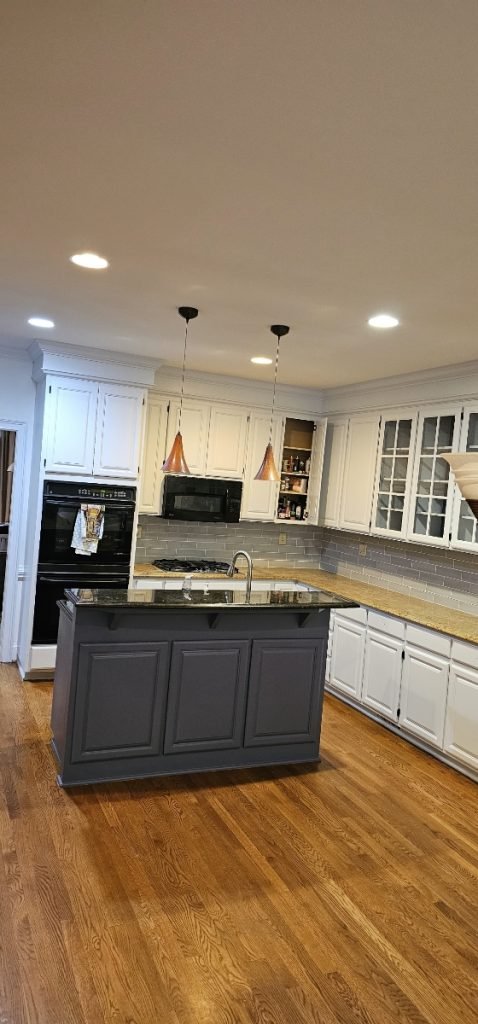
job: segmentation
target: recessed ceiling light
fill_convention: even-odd
[[[49,329],[54,328],[55,325],[53,321],[50,319],[39,317],[30,317],[27,322],[32,326],[45,329]]]
[[[258,356],[256,357],[252,357],[251,360],[252,363],[262,365],[268,365],[270,364],[274,361],[268,357]]]
[[[368,324],[374,328],[387,329],[395,327],[399,324],[399,320],[395,317],[388,314],[383,313],[372,316],[368,321]]]
[[[109,266],[109,261],[95,253],[89,252],[85,252],[83,253],[75,254],[69,258],[71,262],[81,267],[89,269],[103,269]]]

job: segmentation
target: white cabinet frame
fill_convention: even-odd
[[[416,445],[418,418],[418,411],[416,407],[387,410],[382,412],[377,452],[371,524],[370,534],[374,535],[405,540],[409,532],[410,514],[411,483],[413,476]],[[387,528],[382,528],[376,525],[377,513],[379,498],[379,488],[382,464],[383,446],[385,431],[387,423],[401,420],[411,420],[411,431],[407,470],[405,481],[403,518],[401,529],[397,531]]]
[[[455,417],[452,441],[449,451],[457,451],[461,427],[461,419],[462,405],[455,405],[440,404],[436,406],[421,409],[419,413],[416,438],[414,466],[410,493],[409,512],[409,525],[407,535],[407,540],[423,544],[445,547],[450,547],[450,536],[454,482],[452,473],[450,473],[445,494],[436,500],[445,500],[446,503],[442,537],[433,536],[428,533],[421,534],[414,530],[416,503],[419,497],[417,490],[420,471],[420,462],[422,454],[422,440],[424,424],[426,419],[451,416]],[[438,448],[437,453],[425,456],[435,461],[438,456]],[[423,498],[427,499],[428,495],[424,493]]]

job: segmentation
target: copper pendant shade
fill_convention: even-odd
[[[179,415],[178,428],[171,450],[162,467],[163,472],[179,475],[189,475],[190,471],[185,458],[181,430],[181,425],[184,385],[187,345],[188,325],[190,320],[198,317],[198,309],[193,307],[182,306],[178,308],[179,314],[186,322],[183,357],[181,391]]]
[[[275,404],[277,375],[279,359],[279,347],[281,338],[289,333],[289,326],[285,325],[271,325],[270,329],[277,339],[273,395],[271,413],[270,432],[269,439],[261,465],[254,479],[269,482],[278,482],[281,478],[276,466],[272,445],[273,420]]]

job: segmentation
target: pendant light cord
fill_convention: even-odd
[[[275,365],[273,394],[271,413],[270,430],[269,443],[272,444],[273,424],[273,420],[275,405],[277,376],[278,372],[279,357],[280,335],[277,338],[277,343]]]
[[[181,429],[182,410],[184,389],[185,368],[186,362],[187,341],[189,320],[187,318],[186,323],[184,343],[183,359],[182,368],[182,379],[181,386],[180,405],[178,425],[178,433],[180,433]]]

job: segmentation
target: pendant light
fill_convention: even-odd
[[[178,312],[182,318],[186,321],[184,343],[182,371],[181,391],[179,412],[178,429],[170,452],[163,464],[162,469],[164,473],[170,473],[178,475],[189,475],[190,471],[185,459],[181,431],[181,425],[184,385],[187,345],[188,327],[189,321],[198,316],[198,309],[193,307],[185,306],[178,307]]]
[[[255,477],[256,480],[275,482],[280,481],[280,476],[276,467],[272,445],[273,422],[276,392],[277,373],[278,371],[280,339],[289,333],[289,326],[285,325],[271,325],[270,329],[277,339],[274,380],[269,439],[261,465]]]

